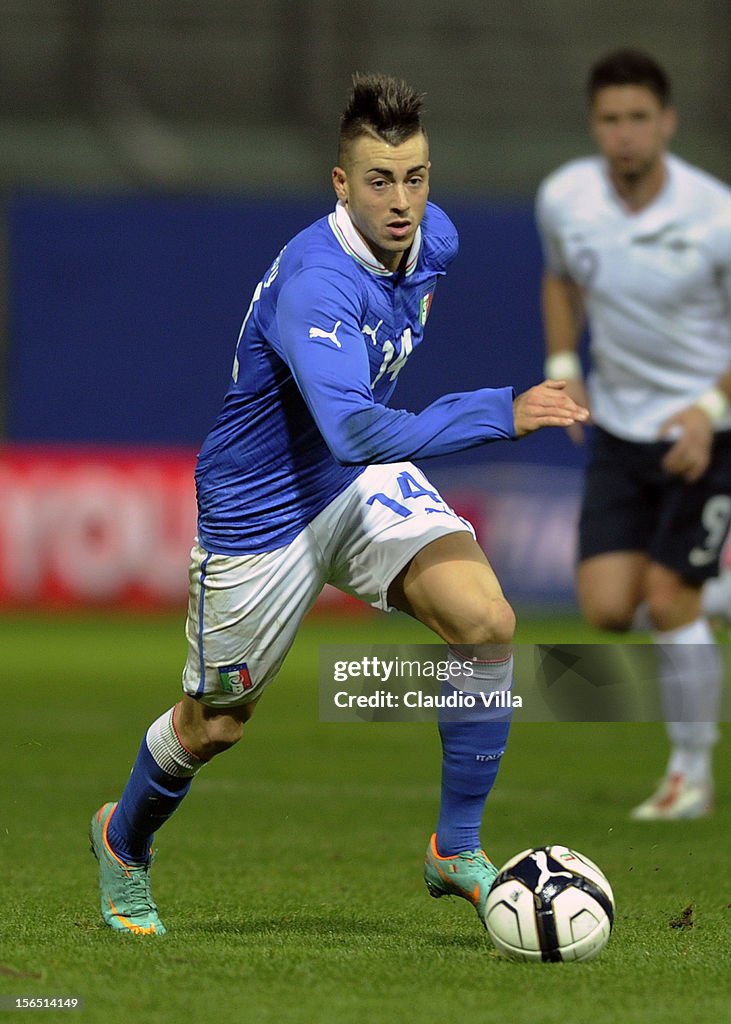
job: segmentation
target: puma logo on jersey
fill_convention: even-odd
[[[309,332],[309,339],[326,339],[332,341],[336,347],[341,348],[341,343],[336,335],[337,330],[341,325],[342,321],[338,320],[335,324],[332,332],[327,332],[315,327],[310,327]]]
[[[372,328],[367,324],[362,327],[362,333],[370,337],[373,345],[377,345],[377,332],[382,325],[384,320],[380,319],[374,328]]]

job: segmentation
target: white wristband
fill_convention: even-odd
[[[731,408],[731,401],[724,391],[717,387],[713,387],[702,394],[697,398],[693,404],[704,411],[714,425],[724,418]]]
[[[556,380],[574,380],[582,377],[582,369],[580,360],[575,351],[564,350],[550,355],[545,359],[544,370],[546,378]]]

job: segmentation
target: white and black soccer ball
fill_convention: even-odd
[[[533,961],[587,961],[597,956],[607,943],[613,926],[614,899],[610,883],[597,865],[581,854],[562,845],[552,845],[522,851],[504,864],[491,888],[486,904],[484,923],[494,944],[500,952],[511,959]]]

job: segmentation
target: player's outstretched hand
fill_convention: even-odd
[[[546,380],[518,396],[513,402],[514,422],[516,436],[520,437],[543,427],[561,427],[568,428],[576,424],[586,423],[589,418],[589,410],[578,404],[566,393],[567,381]]]

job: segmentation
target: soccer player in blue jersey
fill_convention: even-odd
[[[196,475],[199,514],[198,537],[192,554],[187,632],[189,646],[181,700],[149,727],[120,801],[103,805],[92,818],[90,836],[99,865],[102,916],[111,929],[139,934],[164,933],[149,887],[151,837],[180,804],[201,766],[238,742],[263,690],[275,678],[304,616],[327,582],[383,610],[400,609],[422,621],[447,643],[457,671],[469,658],[471,678],[491,690],[510,687],[514,614],[469,524],[455,514],[411,459],[451,453],[498,439],[519,437],[543,426],[565,427],[586,420],[587,412],[567,397],[563,382],[545,381],[516,398],[510,387],[447,395],[417,414],[389,407],[398,376],[413,349],[420,344],[436,285],[457,253],[457,234],[447,215],[428,201],[430,161],[420,114],[422,97],[404,82],[378,75],[354,77],[353,93],[341,121],[338,163],[331,175],[338,202],[333,213],[302,231],[280,252],[256,288],[238,337],[230,386],[220,414],[200,452]],[[495,871],[479,842],[482,813],[506,743],[507,721],[440,721],[443,752],[440,815],[426,853],[425,878],[430,894],[465,896],[481,914]]]

